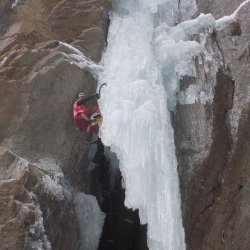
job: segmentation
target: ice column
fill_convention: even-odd
[[[108,86],[103,90],[100,104],[104,119],[100,133],[103,143],[111,147],[112,151],[116,153],[120,161],[120,168],[122,173],[126,195],[125,204],[128,208],[139,209],[141,223],[148,223],[148,245],[150,250],[181,250],[185,249],[184,233],[180,205],[180,194],[173,131],[167,106],[167,94],[163,82],[167,83],[161,67],[159,67],[160,60],[157,56],[159,52],[155,46],[155,36],[160,40],[159,33],[155,34],[157,26],[164,22],[171,27],[178,21],[178,0],[168,0],[119,0],[117,4],[117,9],[111,18],[111,22],[108,39],[108,46],[103,59],[104,70],[100,77],[100,82],[107,82]],[[167,74],[174,74],[171,70]]]

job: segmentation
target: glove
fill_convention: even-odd
[[[99,99],[100,99],[100,94],[98,93],[96,93],[96,98]]]

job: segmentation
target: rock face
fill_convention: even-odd
[[[95,63],[99,62],[105,44],[108,25],[108,11],[111,6],[111,0],[96,0],[90,1],[68,0],[2,0],[0,6],[0,181],[0,249],[55,249],[66,250],[79,248],[79,228],[74,203],[74,192],[84,191],[96,195],[102,208],[108,214],[99,249],[147,249],[144,229],[138,227],[138,215],[122,207],[124,196],[121,186],[119,174],[116,174],[116,189],[110,189],[108,180],[110,171],[105,169],[104,162],[100,162],[94,172],[89,164],[89,146],[83,143],[89,137],[82,132],[76,131],[72,122],[71,105],[78,92],[84,91],[87,95],[96,91],[95,71],[100,69]],[[249,24],[250,14],[250,3],[246,2],[235,15],[234,19],[217,26],[214,30],[203,30],[205,35],[192,38],[205,45],[206,51],[202,57],[194,59],[198,77],[184,77],[181,82],[179,96],[186,92],[190,86],[195,86],[204,92],[207,101],[184,104],[179,102],[173,115],[173,121],[180,174],[187,248],[193,250],[249,249],[250,217],[250,173],[249,169],[250,155],[250,84],[249,53],[250,29]],[[217,18],[232,14],[244,0],[218,1],[196,0],[199,13],[211,13]],[[82,53],[90,59],[84,58]]]
[[[240,4],[244,2],[246,0],[236,0],[232,1],[228,0],[219,1],[207,0],[196,0],[197,5],[199,14],[200,13],[212,13],[215,18],[217,19],[224,16],[230,15],[238,8]]]
[[[201,63],[196,63],[197,73],[197,78],[183,78],[181,84],[181,91],[185,91],[191,85],[195,85],[201,88],[207,96],[211,96],[210,100],[204,103],[198,101],[191,104],[178,104],[173,116],[173,120],[181,182],[184,220],[186,235],[187,249],[193,250],[200,249],[208,250],[217,249],[248,249],[250,244],[248,235],[250,231],[249,223],[250,217],[249,207],[250,203],[249,194],[249,180],[250,143],[249,130],[250,92],[249,88],[250,72],[249,65],[250,61],[249,48],[250,29],[249,24],[250,14],[250,3],[246,2],[235,14],[234,18],[218,25],[214,31],[203,31],[207,34],[204,42],[206,50]],[[205,1],[199,0],[197,3],[199,11],[207,13],[212,12],[217,18],[232,14],[243,1],[230,2],[226,1]],[[203,36],[193,38],[200,41],[205,38]],[[212,57],[206,60],[208,54]]]
[[[59,180],[51,178],[49,173],[34,166],[25,160],[18,157],[9,151],[5,151],[0,156],[0,189],[1,193],[0,202],[0,209],[1,213],[0,220],[0,231],[1,249],[60,249],[75,249],[78,236],[78,231],[76,219],[74,214],[73,199],[71,190],[59,184]],[[68,241],[63,235],[67,235],[72,241]],[[67,226],[63,223],[67,222]]]
[[[73,205],[74,193],[73,189],[80,191],[87,191],[90,181],[88,176],[83,179],[83,170],[88,161],[87,157],[88,145],[83,143],[89,136],[74,129],[72,118],[72,104],[78,93],[84,91],[86,95],[94,93],[96,89],[95,71],[99,67],[94,64],[100,61],[101,54],[106,42],[106,36],[109,22],[108,13],[111,6],[111,1],[98,0],[94,1],[83,1],[77,0],[69,1],[19,0],[21,1],[3,0],[0,5],[0,147],[1,151],[0,166],[0,181],[1,195],[0,200],[1,220],[1,249],[77,249],[77,243],[79,232]],[[57,186],[61,190],[57,197],[51,190]],[[58,172],[65,177],[56,178]],[[90,59],[84,58],[82,52]]]
[[[88,2],[78,1],[21,1],[11,10],[11,1],[5,1],[0,10],[6,15],[1,16],[5,22],[4,28],[1,29],[2,37],[0,48],[0,62],[1,66],[0,77],[1,96],[0,125],[0,143],[23,157],[35,162],[51,159],[61,165],[68,164],[80,155],[71,155],[72,151],[79,154],[83,149],[76,137],[85,138],[86,136],[74,130],[70,111],[72,102],[80,90],[84,90],[86,94],[93,93],[96,87],[95,79],[87,69],[83,70],[76,61],[69,62],[70,54],[80,53],[74,51],[57,41],[72,42],[79,50],[85,52],[96,61],[100,60],[101,52],[105,44],[105,39],[108,22],[107,16],[108,4],[101,1],[89,4]],[[14,20],[9,20],[12,15]]]

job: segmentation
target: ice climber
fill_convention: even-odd
[[[100,113],[99,107],[97,103],[97,99],[99,99],[99,94],[95,94],[87,97],[82,93],[80,93],[73,106],[73,113],[75,126],[81,130],[89,133],[91,132],[98,133],[99,129],[99,124],[97,123],[101,122],[102,118],[101,114]],[[90,102],[95,99],[95,103],[91,105]]]
[[[107,84],[102,84],[99,90],[99,93],[89,96],[86,97],[83,93],[80,93],[78,97],[75,101],[73,107],[73,113],[75,126],[81,130],[90,133],[98,133],[99,130],[99,126],[102,121],[102,116],[100,112],[99,106],[97,101],[100,97],[100,91],[102,86],[106,85]]]

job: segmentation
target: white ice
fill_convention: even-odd
[[[196,0],[188,0],[190,1],[184,0],[180,0],[179,6],[180,10],[180,17],[181,21],[184,21],[189,19],[197,13],[198,9],[196,2]]]
[[[119,0],[117,4],[117,9],[112,15],[108,38],[108,46],[103,58],[104,69],[100,76],[100,82],[107,82],[108,86],[103,89],[100,105],[104,118],[100,133],[101,138],[105,145],[110,146],[112,151],[116,153],[119,160],[126,194],[125,205],[133,209],[139,209],[140,221],[148,224],[148,245],[150,250],[185,250],[185,241],[180,204],[180,194],[173,131],[171,124],[169,111],[174,109],[176,101],[176,93],[179,89],[179,80],[184,76],[196,76],[196,70],[194,58],[202,53],[204,49],[201,43],[190,40],[193,36],[214,28],[216,20],[210,15],[201,15],[195,20],[187,21],[175,26],[180,14],[178,10],[178,0],[129,0],[125,1]],[[203,94],[190,87],[189,92],[190,96],[183,96],[185,102],[199,101]],[[167,10],[164,16],[162,9]]]
[[[164,23],[157,27],[154,31],[154,47],[155,53],[164,81],[164,85],[167,91],[168,101],[168,107],[170,110],[174,110],[177,101],[176,96],[176,92],[179,91],[179,81],[183,76],[187,76],[196,77],[196,67],[194,61],[194,57],[200,55],[204,51],[204,47],[199,43],[195,41],[189,41],[194,35],[199,34],[215,27],[215,18],[211,15],[206,15],[202,14],[196,19],[183,22],[178,25],[174,27],[170,27]]]
[[[104,58],[104,72],[100,79],[108,82],[108,87],[103,90],[101,106],[104,117],[101,133],[102,141],[111,147],[118,157],[126,191],[125,206],[135,209],[139,208],[141,223],[148,223],[148,245],[151,250],[170,249],[180,250],[185,249],[184,236],[180,206],[180,197],[173,134],[166,102],[166,93],[162,81],[162,76],[154,52],[153,34],[155,29],[154,24],[165,18],[157,18],[155,11],[155,2],[153,7],[150,1],[138,2],[136,7],[133,1],[128,1],[121,3],[118,13],[113,16],[110,27],[107,51]],[[172,3],[174,14],[176,3]],[[163,4],[168,2],[159,1]]]
[[[240,5],[235,11],[232,15],[228,16],[225,16],[217,20],[216,21],[216,26],[218,30],[222,29],[230,23],[236,18],[238,13],[245,5],[250,3],[250,0],[247,0],[240,4]]]
[[[103,226],[105,218],[105,214],[101,211],[99,206],[95,197],[84,193],[77,193],[75,196],[75,206],[76,214],[78,219],[80,232],[80,238],[78,242],[77,249],[82,250],[95,250],[97,249]]]
[[[15,0],[12,5],[11,7],[13,10],[16,6],[17,7],[19,0]]]
[[[65,55],[71,63],[76,65],[82,69],[86,69],[90,71],[93,75],[93,76],[97,76],[97,74],[103,70],[102,66],[99,65],[95,63],[90,59],[84,55],[81,51],[71,45],[68,44],[64,42],[59,42],[61,46],[63,46],[67,53],[67,55],[65,52]]]
[[[179,81],[185,76],[196,77],[196,71],[195,58],[203,56],[210,60],[208,55],[204,48],[204,35],[214,29],[216,22],[212,15],[200,15],[197,19],[186,21],[176,25],[180,17],[179,9],[191,8],[189,15],[195,12],[196,8],[191,6],[194,1],[190,0],[178,7],[178,0],[141,0],[135,1],[131,0],[125,1],[119,0],[111,19],[108,38],[108,46],[103,58],[104,69],[100,77],[100,82],[107,82],[108,86],[103,90],[100,105],[104,118],[100,133],[103,143],[111,147],[112,151],[116,153],[119,160],[126,195],[125,202],[126,206],[133,209],[139,209],[140,221],[148,224],[148,245],[150,250],[182,250],[186,248],[182,219],[180,194],[173,131],[170,120],[169,110],[174,110],[178,92],[179,102],[188,103],[200,102],[205,103],[211,99],[201,90],[192,85],[187,88],[186,92],[180,93],[179,88]],[[198,39],[194,39],[196,35]]]

